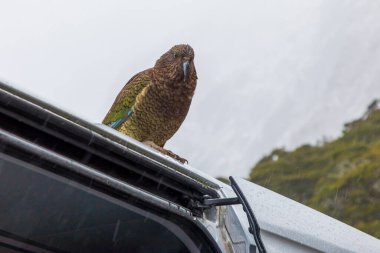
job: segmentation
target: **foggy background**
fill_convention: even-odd
[[[344,123],[360,116],[375,97],[380,97],[380,1],[331,0],[201,1],[169,0],[151,1],[52,1],[4,1],[0,0],[0,79],[91,122],[101,122],[117,94],[127,81],[137,72],[152,67],[158,58],[175,44],[189,43],[195,50],[195,63],[198,75],[198,86],[187,118],[177,134],[165,146],[189,160],[191,166],[217,176],[247,176],[251,168],[261,157],[277,147],[294,148],[303,143],[315,143],[323,138],[333,138],[339,136]]]

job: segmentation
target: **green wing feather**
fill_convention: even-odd
[[[148,69],[137,74],[130,79],[120,92],[116,98],[111,108],[104,119],[102,123],[108,125],[110,125],[116,122],[123,122],[123,119],[126,119],[132,111],[133,106],[136,102],[136,98],[142,91],[151,81],[151,74],[152,70]],[[121,124],[117,124],[116,128]]]

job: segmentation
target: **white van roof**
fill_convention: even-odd
[[[290,199],[272,191],[248,181],[241,179],[236,180],[248,201],[256,217],[261,228],[263,241],[268,252],[318,252],[341,253],[353,252],[360,253],[380,253],[380,240],[369,235],[324,214]],[[297,248],[301,249],[302,245],[302,250],[298,251]],[[292,251],[286,250],[292,248]]]

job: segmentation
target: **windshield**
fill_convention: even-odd
[[[39,170],[14,159],[4,156],[1,161],[0,172],[0,236],[0,252],[24,252],[24,250],[35,252],[74,252],[161,252],[199,252],[198,248],[187,234],[176,224],[147,211],[109,197],[103,194],[49,173]]]

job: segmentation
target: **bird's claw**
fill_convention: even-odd
[[[185,159],[181,157],[169,150],[165,150],[166,152],[165,151],[166,155],[167,155],[177,160],[183,164],[188,164],[188,160]]]
[[[169,150],[165,149],[164,148],[157,145],[154,142],[150,141],[144,141],[143,143],[166,155],[171,157],[176,160],[182,163],[183,164],[188,164],[188,161],[185,159],[181,157]]]

